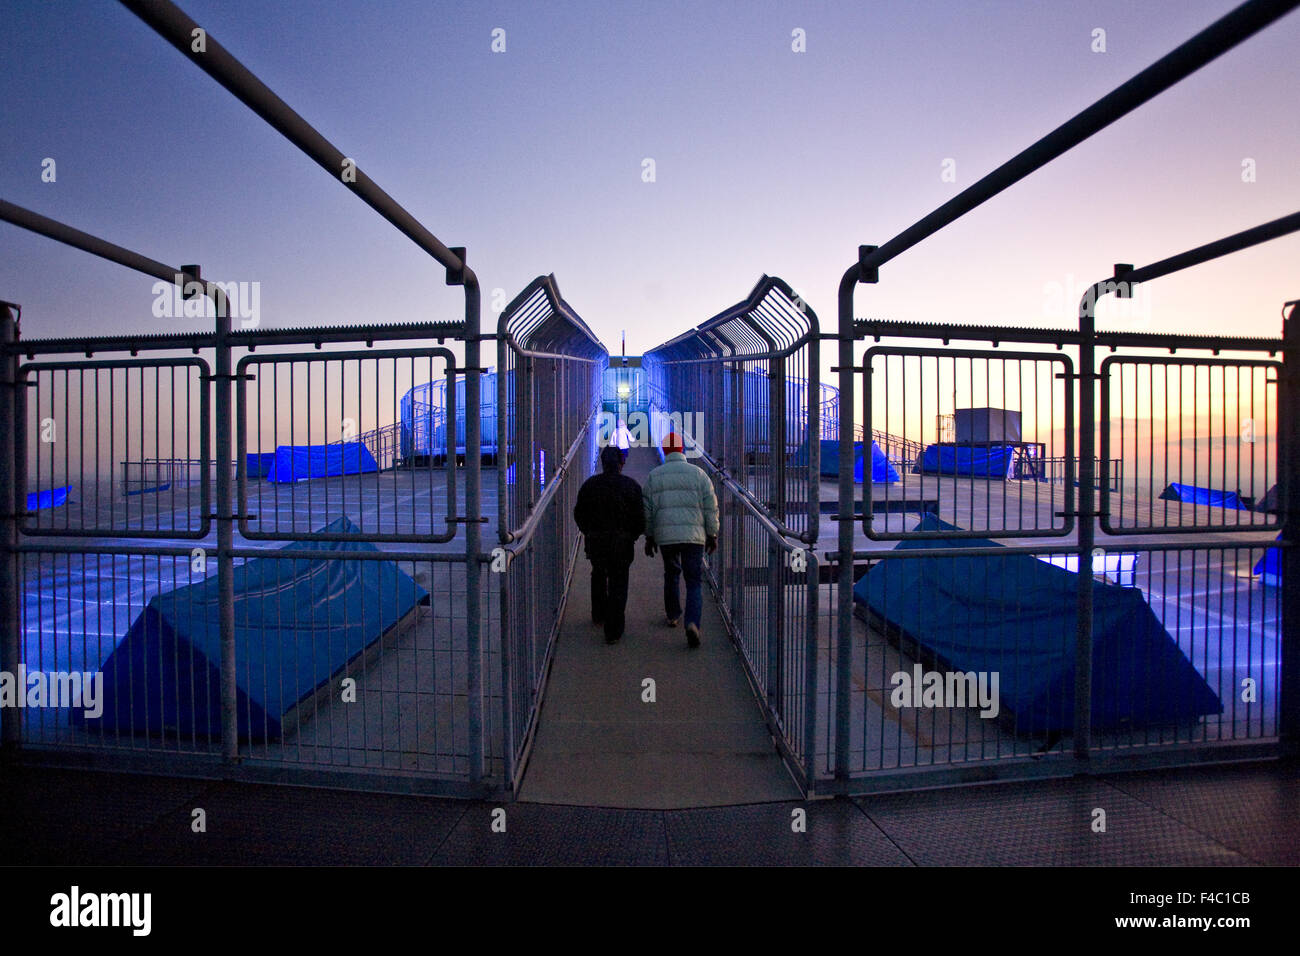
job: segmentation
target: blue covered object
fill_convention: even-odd
[[[823,477],[837,478],[839,474],[839,441],[834,439],[821,439],[820,444],[819,474]],[[872,483],[888,483],[900,481],[900,476],[873,440],[871,446],[872,455],[871,476]],[[860,483],[865,479],[864,442],[854,442],[854,481]],[[808,461],[808,444],[804,443],[792,457],[790,463],[795,466],[806,465]]]
[[[293,482],[326,477],[379,471],[378,464],[366,446],[360,442],[344,442],[324,445],[298,446],[278,446],[274,455],[274,460],[266,474],[267,480],[278,483]]]
[[[1254,567],[1254,574],[1262,576],[1262,583],[1268,586],[1280,587],[1282,574],[1281,553],[1280,548],[1270,547],[1265,550],[1264,554]],[[1277,539],[1281,538],[1280,532]]]
[[[405,618],[428,594],[391,561],[346,559],[349,553],[378,551],[369,541],[312,541],[295,543],[272,552],[276,557],[252,559],[234,568],[234,606],[238,726],[240,739],[278,740],[284,715]],[[74,709],[72,719],[98,732],[163,734],[204,738],[221,735],[218,580],[214,574],[199,583],[154,596],[100,669],[104,673],[103,716],[93,720]],[[338,559],[292,558],[295,550],[337,551]],[[321,530],[354,534],[358,529],[342,516]]]
[[[918,459],[914,471],[921,473],[990,478],[1004,480],[1009,477],[1013,462],[1014,445],[974,445],[930,444]]]
[[[277,457],[275,452],[265,453],[246,453],[246,475],[248,479],[262,479],[268,477],[275,463]]]
[[[27,511],[44,510],[59,507],[66,503],[69,494],[71,490],[71,486],[57,488],[28,493],[26,499]]]
[[[1074,719],[1075,646],[1078,575],[1026,555],[880,559],[854,586],[854,600],[912,639],[944,666],[955,671],[998,672],[1000,705],[1018,734],[1042,734],[1071,731]],[[1094,730],[1110,731],[1194,721],[1203,715],[1223,712],[1219,699],[1162,626],[1139,590],[1097,581],[1094,585],[1094,631],[1092,717]],[[984,539],[926,539],[901,541],[898,550],[999,546]],[[928,514],[914,530],[956,530]]]
[[[126,491],[125,494],[127,497],[136,496],[153,493],[160,493],[168,491],[171,486],[170,481],[162,484],[151,487]]]
[[[1163,500],[1170,500],[1225,508],[1235,510],[1252,510],[1248,505],[1242,502],[1237,493],[1223,491],[1176,483],[1170,483],[1158,497]]]

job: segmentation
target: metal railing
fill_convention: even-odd
[[[171,697],[146,662],[127,657],[126,691],[182,713],[180,688],[203,687],[216,710],[199,734],[169,736],[131,710],[123,719],[128,741],[96,739],[60,724],[52,739],[38,720],[25,725],[16,711],[3,714],[3,744],[33,752],[58,744],[79,752],[159,751],[173,769],[185,758],[220,754],[226,774],[277,774],[290,765],[317,775],[348,768],[399,786],[477,793],[501,778],[500,749],[493,741],[495,682],[484,684],[488,658],[483,631],[484,568],[480,537],[481,464],[474,455],[465,464],[465,514],[452,507],[441,511],[463,551],[458,555],[377,551],[364,537],[279,530],[284,537],[313,537],[316,551],[296,549],[291,556],[235,546],[236,524],[252,532],[245,501],[244,460],[234,454],[236,420],[242,436],[249,422],[235,416],[236,382],[246,399],[248,381],[235,375],[235,350],[281,345],[366,344],[357,361],[379,361],[369,349],[377,342],[454,339],[462,343],[467,404],[479,405],[479,286],[460,249],[448,248],[205,32],[203,50],[191,47],[199,25],[166,0],[124,0],[125,6],[431,256],[447,272],[447,283],[465,287],[464,322],[322,329],[234,330],[221,284],[202,281],[197,265],[178,269],[2,201],[1,219],[212,299],[215,315],[214,332],[148,336],[107,336],[89,341],[19,341],[16,317],[7,306],[3,315],[3,447],[0,452],[0,493],[8,503],[0,541],[0,666],[71,661],[74,649],[87,667],[101,666],[114,652],[119,634],[142,620],[176,578],[178,557],[202,591],[204,614],[190,613],[187,647],[202,653],[180,662],[181,643],[175,640],[156,662],[168,674],[187,673],[193,684],[176,679]],[[212,360],[191,362],[210,401],[214,447],[198,457],[237,462],[238,474],[216,467],[209,511],[207,494],[193,527],[165,530],[171,538],[189,537],[197,548],[75,542],[66,545],[20,540],[20,496],[26,488],[30,439],[26,389],[18,389],[20,355],[176,350],[208,351]],[[334,665],[359,666],[361,650],[315,642],[311,625],[278,637],[264,625],[253,634],[237,617],[236,578],[247,585],[253,560],[291,565],[304,574],[352,575],[373,588],[376,573],[399,573],[442,601],[426,620],[408,620],[427,668],[419,686],[446,695],[431,707],[374,699],[329,730],[324,747],[296,742],[291,750],[253,754],[250,733],[250,683],[281,668],[277,708],[306,686],[336,694]],[[435,766],[403,764],[413,729],[421,741],[431,735],[450,759]],[[63,391],[62,414],[100,430],[104,401],[69,403]],[[372,617],[376,606],[340,605],[382,642],[394,635]],[[330,356],[245,358],[239,373],[266,362],[347,361],[342,353]],[[384,714],[411,715],[413,721],[370,729],[365,716],[376,702]],[[22,375],[57,377],[62,367],[88,375],[86,362],[30,367]],[[61,529],[72,537],[97,531],[81,511]],[[134,528],[109,524],[111,538],[155,536]],[[140,433],[148,433],[145,402],[130,407]],[[469,415],[466,443],[478,447],[481,425]],[[94,375],[128,374],[129,360],[118,360]],[[379,501],[371,525],[395,524]],[[170,360],[148,359],[142,364],[155,376]],[[284,669],[306,660],[316,663],[290,677]],[[456,564],[438,582],[432,565]],[[177,601],[194,594],[199,591],[171,589]],[[154,457],[176,451],[159,442]],[[331,436],[311,434],[307,440],[322,444]],[[138,574],[151,561],[157,575]],[[400,526],[388,537],[407,541]],[[423,615],[418,603],[407,614]]]
[[[499,608],[501,690],[504,706],[506,780],[516,788],[527,763],[558,632],[576,563],[579,535],[572,518],[578,487],[593,474],[601,441],[607,441],[609,429],[600,414],[603,380],[609,353],[561,295],[553,275],[537,277],[509,303],[498,322],[497,429],[504,451],[497,460],[499,546],[493,558]]]
[[[764,276],[745,300],[643,355],[652,408],[667,422],[657,430],[674,429],[685,434],[688,456],[701,455],[736,484],[781,530],[810,544],[816,540],[819,518],[820,412],[827,399],[820,386],[819,330],[815,312],[781,279]],[[656,432],[652,437],[656,444],[663,437]]]
[[[819,569],[815,552],[790,537],[758,507],[738,483],[718,472],[706,458],[703,466],[713,479],[719,503],[720,527],[719,546],[707,563],[706,576],[717,599],[723,622],[740,652],[746,672],[769,729],[793,776],[802,788],[810,791],[816,773],[818,685]]]
[[[1000,407],[1027,413],[1066,472],[1047,500],[1027,502],[1024,484],[1005,502],[1009,482],[972,469],[980,441],[967,439],[966,469],[938,491],[939,508],[965,524],[887,514],[882,534],[870,506],[862,508],[863,539],[848,520],[839,523],[833,613],[824,621],[832,648],[817,669],[833,725],[825,728],[814,789],[825,792],[887,788],[1016,775],[1077,772],[1080,767],[1132,766],[1134,761],[1202,759],[1293,747],[1300,733],[1300,590],[1243,584],[1246,568],[1274,552],[1282,579],[1300,574],[1296,548],[1300,505],[1294,485],[1300,394],[1294,371],[1300,324],[1294,303],[1280,340],[1097,331],[1094,318],[1097,298],[1131,295],[1133,286],[1299,230],[1299,212],[1137,269],[1123,264],[1081,298],[1077,332],[854,319],[854,294],[859,283],[878,283],[880,267],[1285,15],[1298,4],[1260,0],[1242,5],[881,246],[863,246],[839,284],[839,374],[842,434],[853,430],[854,388],[863,388],[863,427],[875,427],[884,401],[911,401],[908,419],[921,423],[953,410],[924,399],[948,371],[949,384],[964,363],[967,405],[990,405],[1013,363],[1054,364],[1058,370]],[[1183,357],[1175,363],[1219,392],[1207,438],[1197,431],[1193,451],[1215,448],[1203,467],[1171,471],[1196,488],[1217,475],[1219,497],[1156,507],[1133,483],[1157,469],[1153,456],[1124,464],[1137,472],[1115,485],[1109,472],[1113,433],[1131,435],[1138,418],[1154,414],[1136,396],[1166,361],[1149,354],[1156,350],[1282,354],[1282,362]],[[944,701],[928,719],[910,712],[922,698],[896,697],[912,670],[939,667],[940,680],[969,669],[971,644],[991,620],[1006,622],[984,663],[1025,679],[1022,663],[1059,638],[1049,701],[1036,703],[1009,694],[1021,713],[990,752],[991,724],[972,734],[969,710]],[[1224,491],[1264,494],[1253,474],[1278,475],[1274,512],[1224,514]],[[1276,412],[1251,424],[1254,448],[1239,456],[1224,452],[1247,394]],[[884,346],[855,356],[857,341],[884,338],[990,342],[992,351]],[[909,398],[873,380],[872,369],[891,361],[915,367],[916,391]],[[1035,632],[1024,583],[1050,577],[1060,592]],[[855,498],[852,448],[841,446],[839,510],[846,517]],[[1137,585],[1118,598],[1093,576],[1127,561]],[[990,539],[1058,535],[1061,546],[1005,547]],[[1108,538],[1106,531],[1183,532],[1178,543],[1158,538]],[[1053,345],[1055,352],[1007,354],[1005,343]],[[1096,363],[1098,346],[1146,353]],[[1277,525],[1271,514],[1281,515],[1281,544],[1253,532]],[[903,539],[894,547],[864,547],[874,537]],[[1182,422],[1187,412],[1176,402],[1161,409]],[[942,633],[953,628],[963,633],[964,651]],[[1098,415],[1096,385],[1100,379],[1107,412]],[[1046,388],[1060,408],[1042,414]],[[1117,614],[1128,629],[1117,639]],[[907,509],[925,495],[903,497]],[[960,472],[960,448],[949,457]]]

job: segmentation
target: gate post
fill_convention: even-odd
[[[465,391],[466,437],[466,615],[468,671],[467,678],[470,778],[474,785],[483,784],[485,775],[485,728],[483,716],[484,669],[481,558],[481,467],[482,449],[481,420],[481,293],[478,278],[465,261],[465,247],[453,247],[450,252],[459,257],[460,270],[447,269],[447,285],[461,285],[466,293],[464,310],[466,385]],[[455,437],[449,432],[451,467],[455,467],[454,456]],[[503,436],[497,435],[498,455]],[[503,737],[501,743],[504,748],[509,742]],[[449,431],[455,427],[455,423],[449,423]]]
[[[1076,611],[1073,753],[1077,760],[1086,762],[1090,755],[1093,632],[1093,600],[1092,553],[1095,537],[1095,384],[1095,305],[1097,297],[1104,292],[1105,283],[1097,283],[1088,288],[1081,299],[1078,313],[1080,337],[1078,373],[1078,443],[1076,517],[1078,532],[1078,571]]]
[[[853,615],[853,545],[855,502],[855,488],[853,479],[854,337],[854,292],[858,280],[875,281],[875,275],[864,274],[859,264],[846,271],[840,282],[838,294],[838,357],[839,395],[838,554],[836,601],[836,625],[831,646],[835,655],[835,728],[833,766],[836,780],[847,780],[849,773],[849,755],[851,736],[851,686]],[[875,247],[861,246],[859,262]],[[864,421],[864,437],[870,424]]]
[[[22,407],[17,394],[17,354],[10,350],[18,339],[18,325],[10,304],[0,301],[0,671],[12,674],[17,672],[21,654],[19,585],[17,551],[20,504],[25,506],[25,487],[20,487],[17,481],[19,455],[25,456],[26,449],[18,445],[17,411]],[[21,738],[21,707],[8,708],[0,719],[0,750],[7,754],[18,749]]]
[[[1300,550],[1294,544],[1300,540],[1300,482],[1295,471],[1300,467],[1300,301],[1292,303],[1283,328],[1284,353],[1278,405],[1279,469],[1283,515],[1282,540],[1293,546],[1281,549],[1282,608],[1279,734],[1283,755],[1300,754]]]
[[[214,411],[215,423],[217,558],[218,573],[221,727],[223,762],[232,766],[238,763],[239,755],[233,574],[233,514],[231,465],[234,460],[231,430],[233,424],[232,401],[233,380],[230,342],[231,316],[225,296],[218,287],[205,283],[205,293],[211,297],[215,313],[215,393]],[[181,271],[196,280],[200,277],[199,266],[181,266]]]

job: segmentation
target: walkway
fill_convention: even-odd
[[[527,802],[627,808],[673,809],[795,799],[799,794],[774,746],[733,645],[725,631],[715,601],[706,585],[700,649],[689,650],[683,628],[668,629],[663,609],[661,560],[646,558],[640,544],[631,570],[626,632],[620,644],[605,645],[602,629],[590,623],[590,563],[580,557],[561,630],[532,756],[519,794]],[[624,472],[642,484],[659,459],[651,448],[634,448]],[[646,679],[654,680],[654,703],[644,701]]]

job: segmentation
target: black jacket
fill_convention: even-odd
[[[635,541],[644,533],[644,515],[641,488],[635,480],[622,474],[605,472],[588,478],[579,489],[574,510],[574,520],[585,538],[585,553],[594,561],[617,561],[621,563],[631,563]]]

